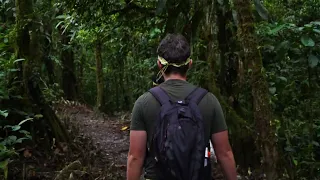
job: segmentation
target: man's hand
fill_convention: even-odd
[[[146,151],[147,135],[146,131],[137,131],[131,130],[130,133],[130,146],[128,155],[127,168],[127,180],[139,180],[141,175],[145,156]]]
[[[212,142],[215,152],[217,159],[221,166],[225,177],[228,180],[237,180],[236,166],[233,154],[231,147],[229,143],[228,135],[228,131],[224,131],[212,135]]]

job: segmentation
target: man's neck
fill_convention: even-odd
[[[164,77],[165,81],[170,80],[181,80],[186,81],[187,77],[186,79],[186,76],[182,76],[179,74],[172,74],[168,75],[165,75]]]

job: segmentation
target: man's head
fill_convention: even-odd
[[[158,65],[161,70],[164,66],[165,66],[167,61],[168,66],[164,71],[165,75],[167,76],[173,74],[177,74],[182,76],[186,76],[187,71],[190,67],[192,63],[192,59],[189,59],[191,54],[190,49],[189,43],[187,41],[185,37],[179,34],[168,34],[161,42],[158,48],[157,52],[159,57],[158,60]]]

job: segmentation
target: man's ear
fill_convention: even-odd
[[[161,68],[162,70],[163,65],[161,64],[159,60],[157,60],[157,64],[160,70]]]
[[[189,64],[189,69],[192,67],[193,61],[191,58]]]

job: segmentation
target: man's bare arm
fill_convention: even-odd
[[[130,133],[130,146],[128,155],[127,168],[127,180],[139,180],[141,175],[145,156],[146,151],[147,135],[146,131],[137,131],[131,130]]]
[[[217,159],[221,166],[225,177],[228,180],[237,180],[236,166],[233,154],[231,147],[229,143],[228,135],[228,131],[224,131],[222,132],[216,133],[212,135],[212,142],[215,152]]]

